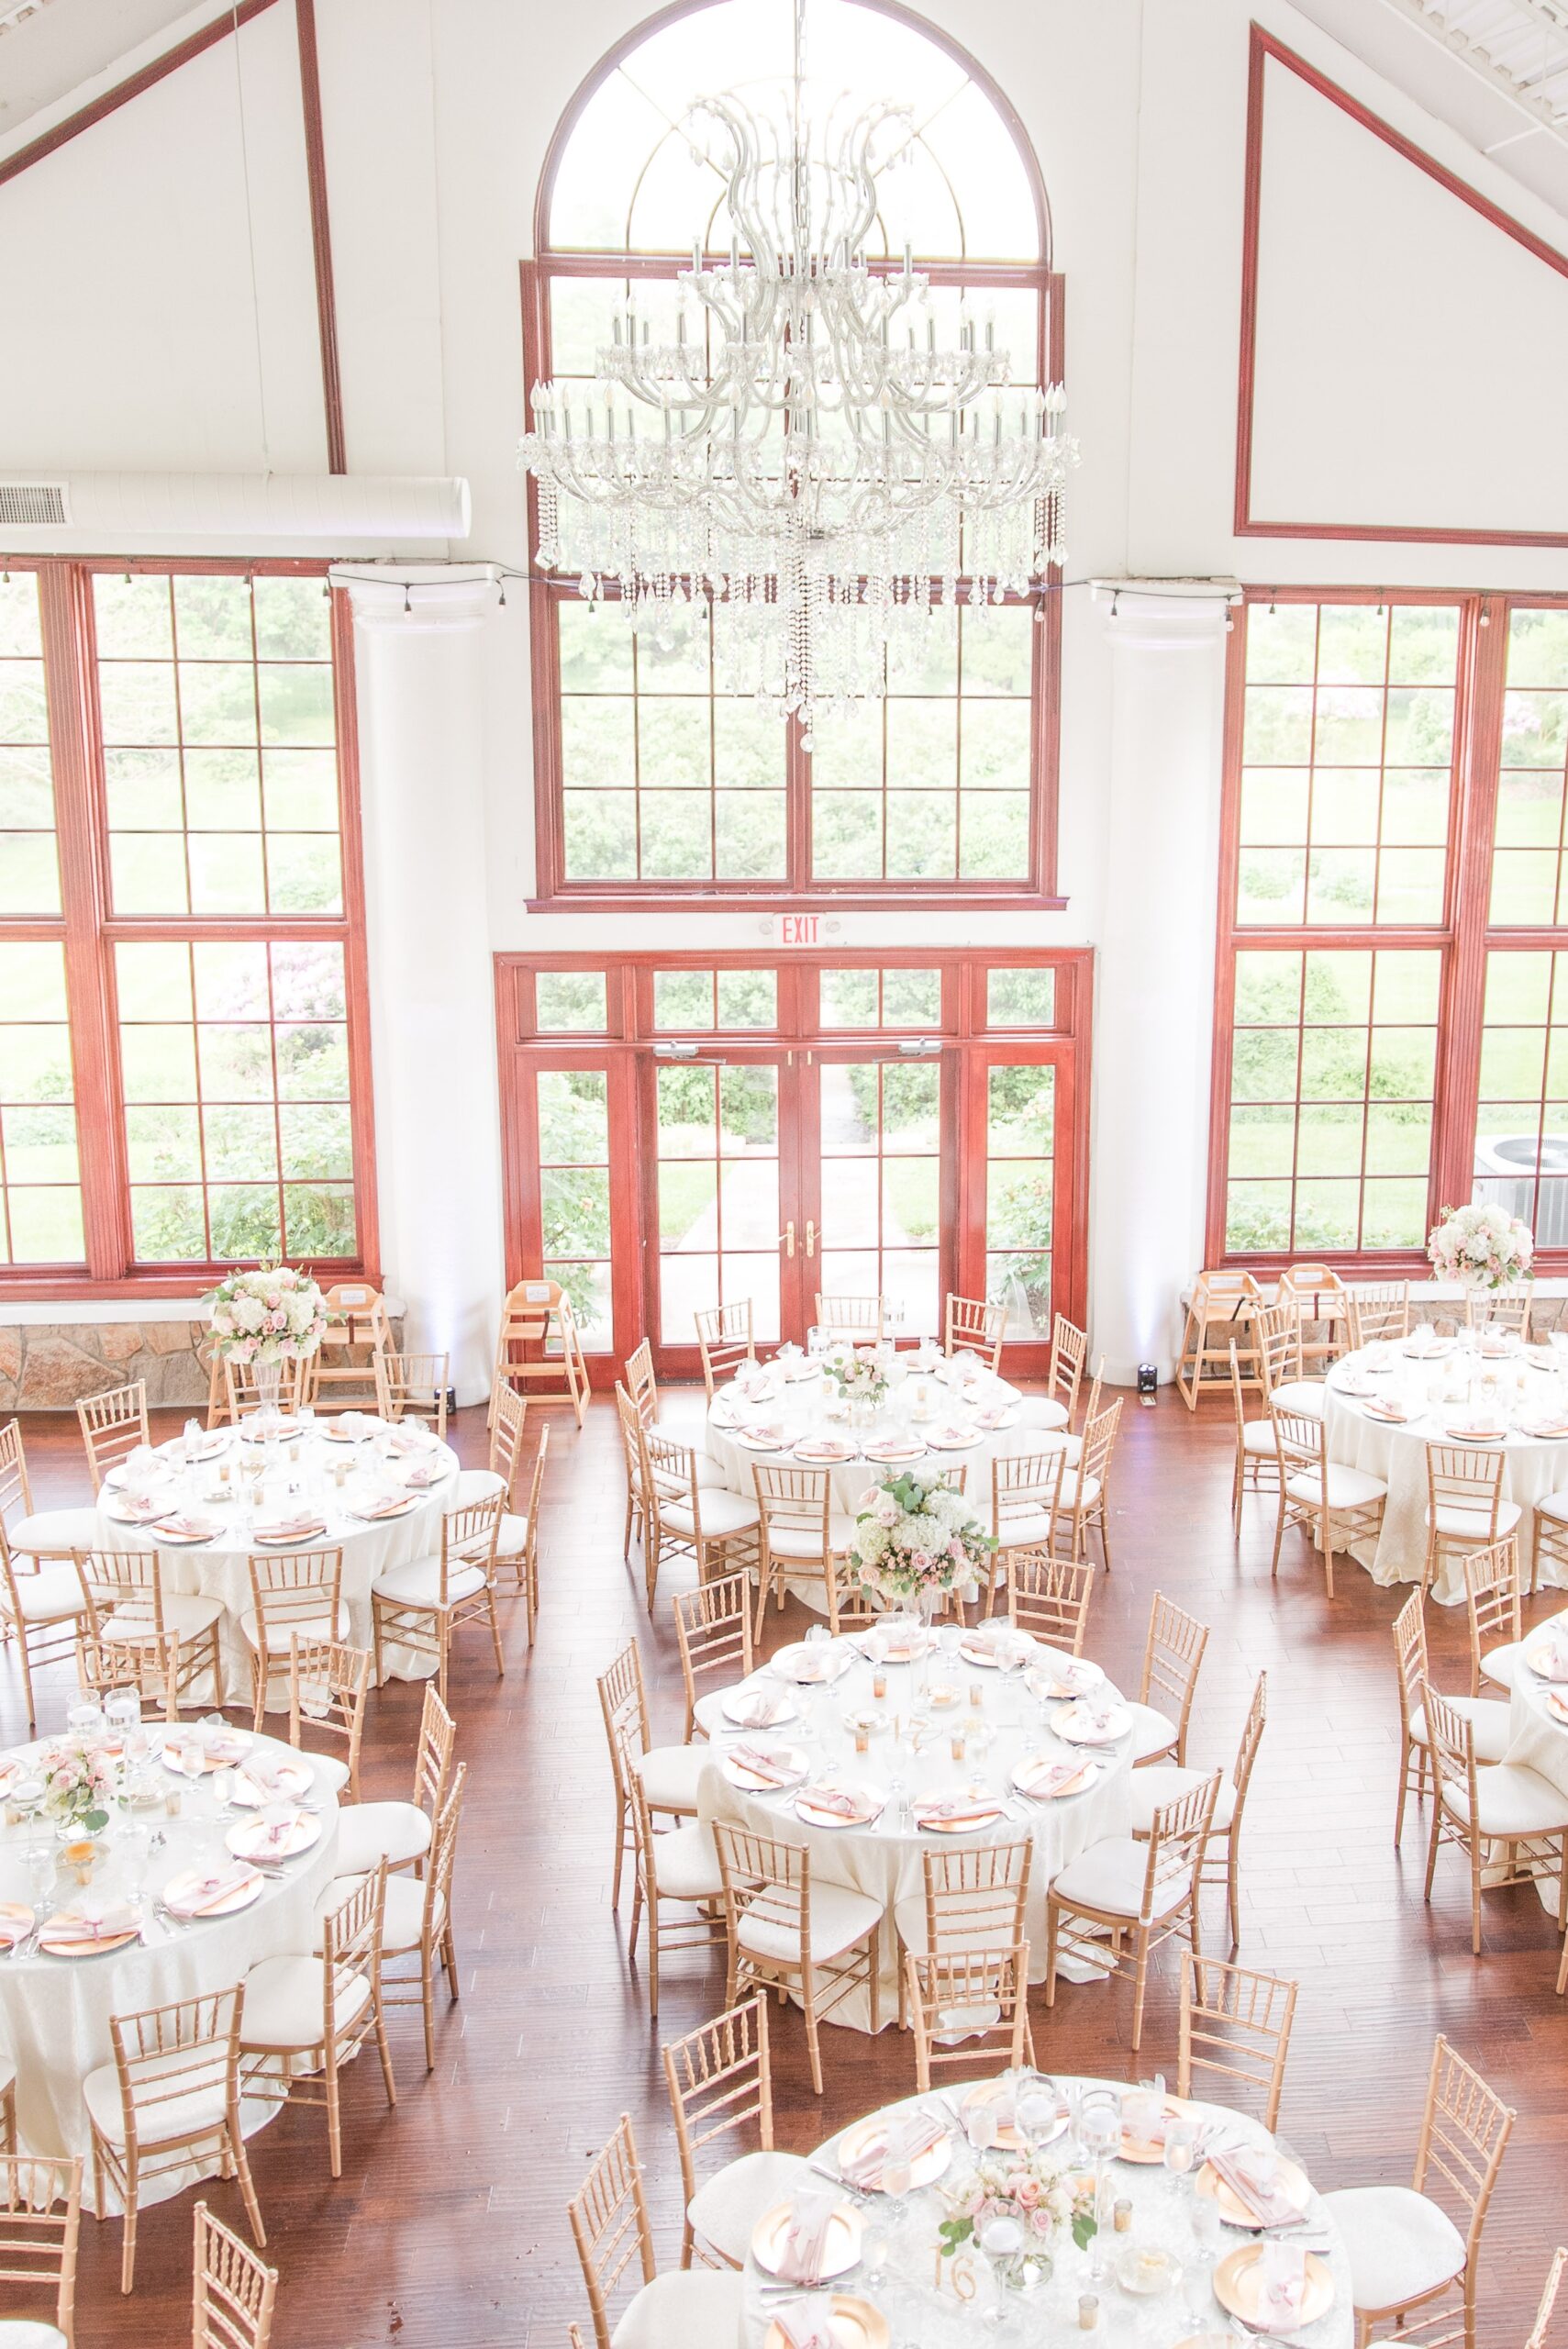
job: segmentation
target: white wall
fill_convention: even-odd
[[[1071,576],[1192,574],[1349,583],[1568,586],[1568,558],[1540,550],[1236,540],[1232,520],[1249,24],[1253,17],[1538,233],[1568,244],[1568,226],[1279,0],[935,0],[925,13],[953,29],[1008,92],[1037,147],[1051,195],[1057,265],[1066,273],[1069,417],[1084,448],[1070,502]],[[0,192],[1,467],[322,465],[319,377],[291,9],[274,6],[240,37],[263,361],[258,385],[232,43],[217,47]],[[473,485],[474,526],[458,556],[524,563],[526,507],[513,452],[524,418],[517,261],[531,250],[535,189],[551,128],[585,73],[647,10],[631,0],[567,10],[540,0],[319,0],[321,68],[348,453],[351,469],[463,473]],[[1399,436],[1400,478],[1359,455],[1373,386],[1470,362],[1472,319],[1527,314],[1542,337],[1541,377],[1464,450],[1466,512],[1509,524],[1562,498],[1562,284],[1531,262],[1539,306],[1512,277],[1524,257],[1347,120],[1292,82],[1272,121],[1261,364],[1260,505],[1397,500],[1402,518],[1443,522],[1456,514],[1432,391],[1419,433]],[[1218,729],[1149,774],[1126,745],[1160,740],[1157,709],[1116,731],[1123,674],[1084,586],[1065,596],[1061,875],[1070,906],[1062,915],[845,914],[844,942],[1084,943],[1127,954],[1123,898],[1177,794],[1194,795],[1194,822],[1211,825]],[[473,665],[481,722],[455,728],[430,796],[484,828],[487,940],[492,950],[668,944],[668,921],[528,916],[533,834],[526,598],[517,591],[480,629]],[[1095,1066],[1095,1164],[1109,1170],[1141,1147],[1129,1064],[1107,1049]],[[1380,324],[1374,295],[1393,257],[1437,315]],[[754,944],[750,918],[694,913],[679,921],[681,943]],[[1172,1229],[1201,1230],[1201,1154],[1158,1177],[1183,1193]],[[1186,1067],[1207,1064],[1207,978],[1185,992]],[[1207,951],[1214,922],[1212,876],[1195,879],[1186,923]],[[406,792],[381,797],[373,756],[365,773],[366,827],[394,821]],[[1329,408],[1340,439],[1318,460],[1307,433]],[[1389,340],[1416,322],[1433,330],[1410,354]],[[1094,1305],[1112,1316],[1110,1253]],[[1219,631],[1200,658],[1219,670]],[[1186,685],[1184,707],[1213,707]]]

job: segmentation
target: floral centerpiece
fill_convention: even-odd
[[[1533,1238],[1528,1225],[1496,1204],[1473,1204],[1442,1210],[1440,1220],[1429,1236],[1427,1253],[1438,1275],[1471,1290],[1497,1290],[1533,1277]]]
[[[939,2230],[942,2255],[951,2256],[972,2238],[978,2241],[993,2220],[1013,2220],[1022,2230],[1026,2243],[1038,2246],[1068,2226],[1075,2244],[1084,2250],[1096,2232],[1095,2176],[1060,2168],[1038,2153],[992,2153],[981,2155],[972,2177],[953,2189],[948,2199],[958,2214],[941,2221]]]
[[[844,1345],[829,1353],[824,1359],[824,1375],[845,1403],[873,1408],[881,1403],[887,1390],[887,1380],[880,1352],[874,1347],[859,1348]]]
[[[320,1286],[308,1275],[283,1264],[231,1274],[207,1297],[214,1345],[219,1356],[241,1364],[254,1364],[264,1399],[275,1399],[284,1363],[306,1357],[317,1351],[328,1323],[325,1301]]]
[[[850,1554],[862,1586],[891,1603],[923,1600],[979,1579],[996,1543],[971,1502],[943,1481],[940,1470],[916,1465],[901,1470],[862,1496]]]
[[[81,1738],[69,1738],[50,1746],[39,1758],[39,1772],[44,1787],[44,1808],[65,1830],[89,1837],[97,1835],[108,1824],[108,1800],[113,1782],[108,1758],[97,1748]]]

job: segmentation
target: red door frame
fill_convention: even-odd
[[[1040,1065],[1055,1071],[1052,1127],[1051,1308],[1082,1323],[1083,1317],[1073,1287],[1072,1260],[1077,1230],[1079,1153],[1073,1146],[1078,1129],[1077,1073],[1073,1050],[1056,1041],[1033,1043],[1021,1040],[977,1044],[967,1055],[965,1092],[966,1153],[979,1178],[968,1184],[960,1239],[959,1267],[962,1295],[984,1297],[988,1188],[988,1072],[995,1066]],[[1022,1352],[1022,1341],[1014,1341],[1013,1352]]]

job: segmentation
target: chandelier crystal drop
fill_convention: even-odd
[[[842,96],[812,116],[803,62],[804,0],[795,0],[794,72],[773,110],[755,110],[734,94],[699,99],[682,120],[683,136],[724,181],[733,234],[728,264],[706,266],[700,239],[678,280],[674,340],[656,340],[630,284],[589,384],[536,384],[518,462],[539,479],[539,563],[574,574],[591,600],[614,582],[634,627],[673,641],[694,603],[712,606],[716,655],[734,690],[800,717],[808,744],[816,718],[881,696],[924,658],[934,613],[965,597],[975,607],[1036,590],[1062,561],[1062,500],[1077,444],[1061,430],[1064,392],[1015,382],[1012,360],[965,296],[955,345],[940,347],[929,281],[911,264],[870,266],[865,247],[882,212],[881,186],[916,137],[910,111],[878,101],[850,117]]]

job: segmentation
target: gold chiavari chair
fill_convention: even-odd
[[[488,1441],[485,1468],[460,1470],[453,1499],[462,1504],[502,1493],[508,1509],[512,1508],[522,1460],[528,1406],[527,1399],[497,1377],[494,1385],[487,1417]]]
[[[498,1596],[521,1597],[525,1602],[525,1631],[529,1646],[534,1642],[539,1605],[539,1513],[550,1442],[550,1428],[542,1425],[522,1507],[518,1508],[516,1486],[522,1462],[514,1460],[506,1481],[493,1487],[503,1500],[492,1578]],[[523,1406],[506,1389],[497,1398],[496,1429],[502,1427],[504,1417],[516,1410],[520,1415]],[[455,1498],[459,1505],[479,1497],[465,1490],[462,1475]],[[491,1457],[495,1456],[494,1430]]]
[[[178,1648],[178,1688],[180,1696],[195,1702],[198,1685],[205,1681],[216,1704],[222,1686],[219,1628],[225,1610],[221,1600],[198,1594],[167,1591],[159,1552],[95,1550],[73,1554],[88,1604],[85,1637],[111,1649],[123,1640],[137,1642],[173,1636]]]
[[[878,1344],[884,1339],[886,1315],[884,1297],[816,1294],[816,1323],[825,1339],[831,1342],[847,1342],[857,1345]]]
[[[77,1402],[76,1408],[95,1497],[107,1473],[120,1464],[131,1451],[150,1444],[146,1382],[141,1380]]]
[[[1229,1780],[1221,1782],[1199,1881],[1201,1885],[1222,1885],[1226,1890],[1231,1948],[1240,1943],[1239,1863],[1242,1817],[1267,1716],[1267,1674],[1259,1674]],[[1131,1788],[1133,1835],[1143,1839],[1151,1833],[1156,1810],[1199,1783],[1206,1774],[1172,1763],[1157,1763],[1134,1774]]]
[[[1425,1798],[1430,1746],[1423,1706],[1423,1685],[1429,1677],[1423,1591],[1418,1588],[1401,1609],[1393,1625],[1401,1724],[1401,1760],[1395,1842],[1401,1842],[1407,1797],[1413,1790],[1418,1801]],[[1450,1708],[1471,1725],[1477,1761],[1487,1765],[1502,1762],[1511,1742],[1510,1708],[1502,1701],[1447,1697]]]
[[[960,1351],[972,1353],[983,1359],[993,1374],[999,1375],[1006,1322],[1006,1308],[980,1299],[970,1299],[950,1293],[945,1301],[943,1352],[949,1358]]]
[[[1530,2333],[1525,2344],[1525,2349],[1546,2349],[1549,2330],[1563,2274],[1568,2268],[1568,2247],[1560,2246],[1556,2250],[1548,2274]]]
[[[1406,1340],[1410,1334],[1410,1284],[1407,1282],[1359,1285],[1347,1297],[1351,1348],[1359,1351],[1371,1344]]]
[[[1252,1327],[1255,1311],[1263,1304],[1263,1292],[1251,1273],[1206,1270],[1197,1275],[1187,1310],[1176,1371],[1177,1389],[1190,1410],[1196,1408],[1199,1389],[1213,1373],[1222,1374],[1228,1369],[1229,1346],[1233,1341],[1245,1365],[1249,1384],[1259,1384],[1262,1375],[1256,1361],[1256,1341]]]
[[[264,1398],[256,1364],[221,1357],[226,1418],[233,1425],[261,1410]],[[283,1363],[276,1406],[282,1415],[291,1416],[306,1408],[314,1408],[316,1394],[316,1359],[309,1355]]]
[[[759,1516],[755,1503],[717,1485],[705,1482],[698,1448],[683,1444],[655,1430],[644,1429],[640,1439],[645,1477],[644,1538],[646,1597],[650,1611],[653,1609],[659,1573],[666,1553],[694,1560],[700,1583],[732,1570],[739,1557],[749,1564],[757,1548]]]
[[[319,1921],[319,1954],[281,1955],[261,1960],[246,1973],[239,2043],[244,2094],[275,2102],[324,2106],[327,2113],[330,2175],[340,2177],[342,2164],[339,2074],[373,2036],[376,2043],[388,2107],[395,2107],[396,2092],[384,2022],[380,1975],[386,1869],[384,1861],[347,1887],[336,1886]]]
[[[800,2156],[774,2150],[767,2000],[761,1993],[662,2048],[663,2065],[675,2126],[684,2203],[681,2266],[689,2270],[695,2256],[703,2266],[743,2268],[755,2226],[770,2209],[808,2182],[808,2165]],[[695,2154],[748,2129],[752,2121],[757,2123],[758,2150],[736,2154],[699,2186]]]
[[[1275,1438],[1278,1503],[1271,1573],[1277,1579],[1283,1539],[1288,1528],[1305,1529],[1323,1556],[1327,1598],[1334,1598],[1334,1559],[1337,1550],[1350,1551],[1355,1541],[1369,1538],[1380,1528],[1387,1498],[1387,1483],[1360,1470],[1329,1459],[1325,1420],[1287,1409],[1273,1400],[1269,1407]]]
[[[1350,1341],[1349,1293],[1341,1276],[1323,1263],[1309,1263],[1289,1265],[1281,1274],[1276,1285],[1276,1305],[1287,1310],[1296,1325],[1297,1360],[1304,1371],[1308,1362],[1327,1366],[1347,1350]],[[1308,1339],[1309,1328],[1321,1334]]]
[[[1367,2349],[1375,2330],[1418,2308],[1425,2313],[1406,2338],[1432,2341],[1431,2325],[1440,2320],[1437,2301],[1462,2328],[1443,2337],[1476,2349],[1475,2300],[1477,2262],[1484,2225],[1515,2115],[1440,2034],[1435,2043],[1411,2188],[1385,2186],[1334,2189],[1321,2198],[1349,2261],[1359,2349]],[[1447,2189],[1465,2232],[1427,2190],[1432,2184]]]
[[[903,1998],[914,2033],[917,2094],[929,2094],[936,2073],[960,2065],[973,2066],[977,2058],[999,2056],[1015,2071],[1035,2061],[1028,2012],[1029,1948],[1026,1941],[1010,1947],[984,1950],[946,1949],[921,1956],[905,1954]],[[950,2043],[960,2032],[962,2043]]]
[[[495,1564],[505,1497],[495,1495],[484,1500],[443,1510],[439,1554],[385,1569],[371,1586],[373,1642],[376,1686],[384,1685],[384,1648],[390,1642],[435,1658],[439,1696],[446,1700],[451,1642],[457,1631],[477,1623],[489,1629],[497,1675],[504,1676],[506,1666],[495,1605]]]
[[[651,1341],[645,1338],[626,1359],[625,1383],[645,1428],[671,1435],[687,1434],[694,1442],[699,1441],[706,1419],[706,1402],[697,1397],[695,1387],[673,1388],[662,1395],[655,1373]],[[711,1477],[703,1480],[718,1482],[717,1466]]]
[[[296,1633],[291,1640],[289,1661],[289,1742],[295,1749],[307,1753],[317,1782],[338,1797],[346,1786],[353,1806],[361,1804],[359,1765],[372,1659],[369,1651],[333,1642],[302,1642]],[[340,1743],[342,1753],[318,1753],[305,1746],[304,1734],[306,1726]]]
[[[1568,1490],[1557,1490],[1538,1500],[1534,1505],[1529,1587],[1529,1595],[1533,1598],[1538,1588],[1543,1557],[1562,1569],[1568,1569]]]
[[[82,1691],[101,1704],[112,1692],[133,1692],[144,1708],[150,1703],[160,1709],[166,1724],[173,1726],[179,1720],[179,1681],[178,1643],[174,1634],[150,1631],[141,1638],[125,1637],[111,1643],[98,1639],[83,1625],[77,1636],[77,1679]]]
[[[627,1356],[625,1383],[641,1422],[646,1429],[657,1426],[659,1419],[659,1391],[653,1367],[651,1342],[645,1339]]]
[[[787,1579],[821,1585],[829,1631],[839,1634],[840,1595],[853,1579],[847,1556],[855,1537],[855,1520],[833,1508],[832,1480],[828,1469],[785,1463],[756,1462],[752,1470],[760,1538],[760,1572],[755,1638],[761,1641],[770,1590],[782,1610]]]
[[[881,1905],[868,1896],[836,1884],[813,1882],[809,1850],[718,1820],[713,1830],[722,1881],[728,1953],[725,2006],[734,2006],[743,1991],[776,1988],[797,1995],[803,2007],[813,2088],[819,2097],[823,2091],[818,2025],[858,1988],[868,1989],[872,2034],[880,2028]]]
[[[99,1517],[95,1508],[34,1511],[19,1420],[14,1418],[0,1428],[0,1555],[8,1551],[19,1572],[29,1572],[42,1561],[68,1557],[72,1551],[94,1546],[99,1532]]]
[[[368,1873],[384,1860],[392,1874],[421,1865],[432,1842],[435,1821],[443,1806],[454,1758],[456,1725],[435,1687],[427,1681],[423,1698],[420,1731],[415,1757],[412,1799],[355,1803],[339,1809],[337,1862],[341,1875]]]
[[[1105,1384],[1105,1359],[1103,1355],[1098,1360],[1084,1407],[1084,1431],[1101,1415],[1103,1388]],[[1081,1464],[1084,1437],[1063,1430],[1059,1439],[1067,1468],[1075,1468]]]
[[[649,1498],[649,1474],[643,1442],[643,1429],[631,1397],[622,1383],[617,1382],[615,1393],[626,1476],[626,1501],[623,1537],[623,1559],[628,1559],[633,1536],[645,1542],[652,1513]]]
[[[1025,1920],[1033,1848],[1028,1838],[1005,1843],[973,1846],[959,1844],[922,1854],[923,1890],[896,1901],[894,1927],[905,1954],[919,1957],[952,1951],[1010,1950],[1027,1939]],[[905,2025],[906,1978],[901,1965],[899,1975],[899,2023]]]
[[[1466,1291],[1464,1301],[1464,1319],[1467,1330],[1513,1334],[1528,1342],[1530,1332],[1532,1289],[1528,1284],[1487,1292]]]
[[[1076,1564],[1085,1556],[1090,1531],[1098,1535],[1105,1571],[1112,1570],[1108,1540],[1108,1490],[1111,1464],[1123,1406],[1119,1397],[1084,1424],[1079,1461],[1063,1468],[1051,1547],[1059,1551],[1065,1540],[1067,1555]]]
[[[1184,2100],[1193,2095],[1193,2072],[1206,2071],[1261,2090],[1264,2097],[1263,2126],[1272,2133],[1275,2132],[1298,1988],[1296,1982],[1182,1952],[1177,2096]],[[1232,2089],[1223,2091],[1229,2104]]]
[[[450,1356],[447,1352],[410,1353],[384,1350],[375,1356],[377,1410],[384,1420],[395,1423],[413,1415],[434,1419],[438,1436],[445,1438],[450,1386]]]
[[[1568,1797],[1540,1773],[1518,1764],[1477,1765],[1472,1726],[1428,1683],[1423,1684],[1422,1703],[1435,1775],[1435,1791],[1424,1898],[1431,1901],[1439,1849],[1446,1843],[1462,1850],[1469,1864],[1473,1955],[1481,1954],[1483,1869],[1492,1887],[1550,1879],[1558,1881],[1557,1928],[1560,1936],[1568,1931]]]
[[[708,1402],[712,1401],[718,1375],[732,1373],[742,1361],[755,1360],[752,1301],[749,1298],[698,1311],[694,1315]]]
[[[1518,1555],[1516,1537],[1508,1535],[1499,1542],[1464,1556],[1462,1562],[1465,1587],[1472,1670],[1472,1698],[1481,1698],[1484,1681],[1507,1691],[1512,1688],[1521,1653],[1523,1631]]]
[[[1075,1413],[1088,1341],[1086,1333],[1060,1313],[1053,1317],[1051,1347],[1049,1360],[1046,1396],[1026,1396],[1018,1409],[1018,1427],[1033,1431],[1057,1431],[1068,1429]]]
[[[1312,1419],[1322,1419],[1327,1385],[1325,1376],[1304,1375],[1300,1320],[1292,1304],[1285,1302],[1258,1308],[1251,1325],[1252,1384],[1260,1390],[1264,1407],[1264,1422],[1270,1402]],[[1237,1380],[1232,1383],[1244,1388],[1249,1382],[1242,1369],[1248,1342],[1232,1338],[1229,1343],[1237,1353]]]
[[[406,1875],[387,1876],[380,1951],[383,2007],[417,2005],[422,2009],[427,2072],[435,2069],[435,1981],[444,1968],[450,2000],[455,2003],[460,1994],[451,1912],[451,1893],[467,1766],[459,1764],[434,1828],[428,1859],[422,1880]],[[417,1972],[411,1976],[388,1970],[395,1960],[417,1960]]]
[[[1155,1812],[1147,1842],[1129,1836],[1104,1839],[1089,1846],[1053,1879],[1047,1895],[1047,2005],[1053,2008],[1058,1956],[1062,1950],[1107,1976],[1122,1970],[1124,1941],[1130,1942],[1134,1973],[1132,2049],[1140,2048],[1150,1957],[1153,1949],[1173,1934],[1183,1934],[1195,1955],[1200,1949],[1199,1878],[1222,1774],[1218,1771]]]
[[[572,1304],[558,1282],[528,1278],[514,1286],[503,1302],[494,1378],[540,1403],[568,1402],[581,1428],[590,1396],[585,1356]]]
[[[1237,1352],[1233,1341],[1230,1351],[1231,1386],[1235,1418],[1236,1449],[1231,1507],[1233,1521],[1239,1530],[1241,1504],[1247,1489],[1262,1494],[1278,1492],[1278,1449],[1273,1416],[1249,1419]]]
[[[652,1743],[639,1651],[634,1637],[596,1680],[611,1761],[617,1809],[612,1906],[617,1905],[625,1855],[633,1848],[632,1785],[641,1784],[651,1812],[695,1818],[698,1809],[698,1787],[706,1761],[702,1749],[689,1745],[654,1747]]]
[[[990,1555],[985,1612],[992,1612],[998,1579],[1007,1582],[1013,1555],[1051,1551],[1065,1473],[1065,1454],[1059,1442],[1043,1450],[995,1456],[991,1466],[991,1533],[995,1545]]]
[[[1095,1582],[1095,1569],[1088,1561],[1074,1564],[1040,1550],[1010,1551],[1007,1562],[1007,1616],[1014,1628],[1076,1656],[1082,1655]]]
[[[108,2019],[114,2060],[89,2072],[82,2088],[90,2125],[95,2209],[101,2218],[107,2211],[106,2188],[111,2185],[125,2209],[120,2290],[127,2295],[133,2289],[139,2207],[142,2185],[217,2160],[226,2176],[237,2175],[252,2232],[263,2245],[266,2236],[248,2164],[239,2111],[239,1988],[228,1988]]]
[[[1469,1553],[1492,1546],[1518,1529],[1521,1515],[1519,1505],[1504,1497],[1502,1486],[1507,1463],[1502,1447],[1491,1450],[1429,1441],[1426,1446],[1428,1504],[1425,1520],[1427,1537],[1422,1586],[1430,1587],[1448,1559],[1459,1563]]]
[[[16,1638],[30,1727],[37,1724],[33,1670],[70,1657],[88,1620],[88,1604],[73,1558],[44,1562],[13,1544],[6,1519],[20,1527],[32,1519],[30,1490],[18,1421],[12,1419],[0,1429],[0,1628]]]
[[[656,2349],[656,2344],[719,2344],[738,2341],[741,2335],[743,2285],[739,2270],[696,2267],[659,2273],[635,2139],[629,2116],[623,2113],[613,2133],[591,2166],[580,2190],[568,2205],[568,2218],[587,2288],[595,2349]],[[630,2297],[617,2312],[614,2303],[628,2290]]]
[[[83,2161],[79,2157],[18,2156],[14,2143],[0,2161],[0,2282],[13,2309],[21,2294],[35,2291],[47,2297],[50,2318],[12,2315],[0,2327],[0,2341],[9,2334],[21,2349],[71,2349],[74,2340],[74,2303]]]
[[[252,1604],[239,1615],[239,1630],[250,1653],[254,1731],[261,1731],[273,1676],[284,1671],[291,1642],[296,1635],[309,1643],[348,1640],[350,1613],[341,1598],[342,1548],[339,1546],[321,1550],[253,1553],[248,1559]]]
[[[375,1409],[378,1406],[375,1357],[391,1345],[391,1330],[383,1294],[365,1283],[336,1283],[325,1290],[323,1300],[328,1320],[315,1357],[315,1380],[317,1400],[323,1388],[329,1390],[335,1408]],[[351,1390],[345,1397],[338,1394],[342,1387]]]
[[[195,2205],[193,2294],[193,2349],[270,2349],[278,2272],[262,2262],[245,2242],[212,2216],[204,2201]]]
[[[677,1594],[673,1603],[685,1694],[685,1739],[689,1743],[699,1730],[695,1712],[700,1679],[712,1675],[721,1687],[750,1677],[754,1667],[749,1576],[740,1573],[698,1586],[691,1592]]]
[[[1138,1701],[1133,1708],[1133,1760],[1135,1767],[1173,1756],[1177,1765],[1184,1767],[1187,1733],[1197,1680],[1209,1634],[1207,1628],[1157,1590],[1152,1598]]]
[[[692,1819],[656,1834],[646,1792],[636,1773],[631,1751],[623,1751],[622,1766],[628,1790],[635,1865],[632,1919],[628,1945],[629,1962],[635,1960],[640,1920],[646,1911],[649,1932],[650,2020],[658,2018],[662,1963],[670,1951],[720,1945],[727,1937],[720,1908],[724,1888],[711,1830]],[[672,1917],[666,1912],[669,1902],[692,1913]]]

